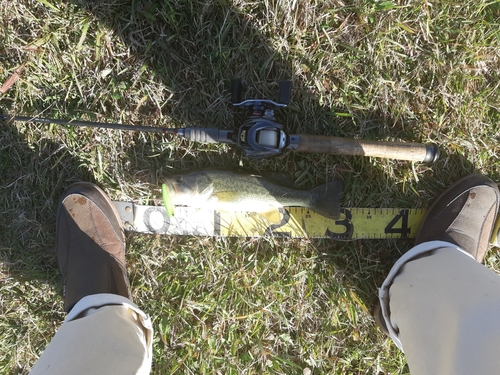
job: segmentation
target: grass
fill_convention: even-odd
[[[0,285],[0,373],[27,374],[64,318],[60,293],[60,279],[55,256],[55,211],[59,195],[72,181],[93,181],[106,190],[112,198],[143,203],[159,198],[158,183],[164,175],[209,166],[237,167],[288,172],[301,188],[310,188],[335,178],[345,181],[343,204],[347,207],[424,207],[451,182],[474,171],[500,180],[498,153],[499,121],[500,3],[480,1],[312,1],[179,0],[146,2],[67,0],[15,0],[0,2],[0,85],[23,65],[19,78],[0,98],[0,112],[175,127],[208,126],[227,128],[237,126],[242,114],[229,106],[229,81],[239,76],[247,83],[246,98],[276,98],[278,80],[293,79],[294,89],[291,106],[277,114],[289,133],[321,134],[367,139],[438,143],[442,157],[435,165],[369,158],[311,154],[290,154],[262,161],[245,160],[235,148],[219,145],[198,145],[164,136],[115,131],[18,123],[0,127]],[[129,271],[135,301],[153,317],[155,330],[153,374],[225,373],[230,374],[405,374],[409,371],[402,353],[377,330],[370,315],[375,292],[395,259],[412,246],[406,241],[360,241],[345,243],[305,240],[170,238],[132,234],[127,238]],[[500,271],[497,252],[490,252],[486,264]]]

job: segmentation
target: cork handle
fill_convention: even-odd
[[[426,162],[435,162],[439,156],[439,151],[436,145],[432,144],[424,144],[397,142],[377,141],[371,141],[316,135],[310,135],[298,134],[298,146],[293,150],[299,152],[310,152],[335,154],[368,156],[404,160]]]

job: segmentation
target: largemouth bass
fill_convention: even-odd
[[[238,211],[257,212],[266,212],[270,210],[286,206],[296,206],[305,207],[331,219],[338,219],[340,215],[340,198],[343,184],[339,181],[333,181],[310,190],[302,190],[276,184],[265,178],[254,174],[236,172],[228,170],[201,170],[168,177],[164,182],[168,188],[169,194],[173,205],[180,205],[234,212]]]

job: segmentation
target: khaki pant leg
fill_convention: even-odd
[[[419,246],[405,261],[395,265],[380,294],[386,323],[394,340],[404,350],[412,375],[450,375],[495,374],[500,373],[500,277],[452,244],[433,241]],[[410,260],[415,256],[421,256],[416,259]]]
[[[117,374],[149,374],[151,367],[152,345],[152,329],[149,317],[129,300],[120,296],[105,294],[86,297],[77,303],[71,312],[31,371],[29,375],[48,374],[104,374],[110,375]]]

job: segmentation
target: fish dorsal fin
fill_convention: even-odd
[[[290,187],[294,187],[295,183],[293,179],[288,175],[283,173],[273,172],[263,172],[259,177],[265,178],[267,180],[273,183],[278,185]]]

